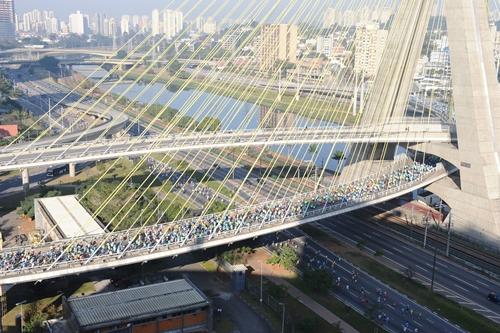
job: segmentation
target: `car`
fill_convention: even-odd
[[[490,292],[487,297],[489,301],[494,302],[492,303],[499,304],[500,302],[500,301],[496,293],[494,292]]]

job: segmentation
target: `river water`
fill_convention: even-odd
[[[265,128],[274,128],[278,124],[282,127],[295,127],[299,128],[325,126],[335,126],[335,123],[313,120],[291,114],[286,114],[279,112],[273,112],[269,114],[268,108],[251,103],[224,96],[197,90],[170,91],[166,89],[164,84],[157,83],[148,88],[143,84],[123,83],[117,84],[111,82],[100,85],[102,90],[106,90],[111,87],[114,94],[123,95],[132,100],[136,99],[142,103],[153,103],[165,105],[178,110],[183,114],[198,120],[208,116],[221,120],[221,130],[231,130]],[[292,145],[285,147],[271,147],[270,149],[280,152],[284,155],[288,155],[300,160],[313,161],[319,168],[326,164],[327,169],[336,170],[338,161],[332,159],[332,150],[344,150],[344,144],[323,144],[311,148],[309,145]],[[103,69],[94,73],[96,66],[73,66],[74,70],[95,80],[102,78],[107,73]]]

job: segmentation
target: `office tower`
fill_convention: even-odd
[[[11,42],[15,41],[15,19],[14,0],[0,0],[0,41]]]
[[[182,31],[184,22],[183,21],[183,13],[179,11],[176,11],[175,14],[175,28],[176,34],[180,33]]]
[[[152,11],[152,16],[151,25],[152,35],[155,36],[160,34],[162,29],[161,28],[160,18],[160,14],[159,10],[156,9]]]
[[[285,62],[296,63],[297,41],[297,25],[279,24],[262,25],[260,36],[260,45],[258,51],[260,66],[260,70],[267,71],[275,67],[280,62],[287,61]]]
[[[377,72],[382,56],[389,31],[380,29],[378,24],[374,23],[364,24],[358,25],[356,29],[355,46],[355,62],[354,69],[357,74],[363,73],[364,76],[369,77],[374,77]]]
[[[78,12],[69,15],[69,29],[71,33],[77,34],[81,35],[85,33],[84,17],[82,13],[80,11],[76,11]]]

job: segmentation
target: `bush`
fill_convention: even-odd
[[[298,262],[299,258],[296,252],[290,246],[286,245],[281,248],[278,252],[274,250],[272,257],[267,260],[267,263],[275,265],[279,265],[284,268],[288,270],[293,270],[296,266]]]
[[[307,287],[311,290],[315,292],[325,292],[331,289],[333,286],[332,278],[328,271],[321,269],[316,269],[314,270],[308,270],[304,272],[303,279]]]

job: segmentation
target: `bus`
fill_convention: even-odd
[[[67,164],[63,165],[57,166],[52,166],[47,169],[47,174],[46,172],[47,177],[54,177],[59,176],[64,174],[69,173],[69,165]]]

